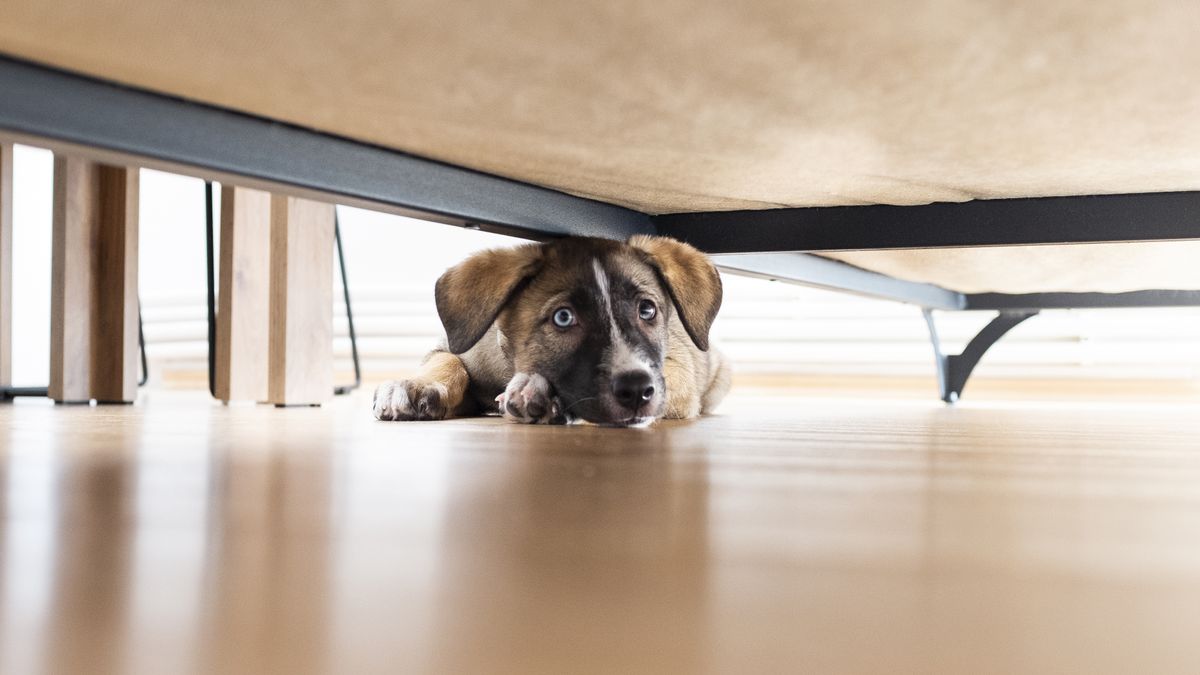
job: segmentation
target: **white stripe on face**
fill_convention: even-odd
[[[597,283],[601,300],[610,325],[615,331],[615,317],[613,312],[608,281],[607,276],[599,260],[595,258],[593,260],[593,268]]]
[[[651,372],[650,363],[635,352],[628,341],[619,329],[615,318],[608,279],[607,275],[598,259],[593,258],[593,268],[596,279],[602,306],[608,321],[611,339],[610,366],[612,374],[633,370]]]

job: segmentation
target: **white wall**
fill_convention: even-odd
[[[13,279],[13,380],[16,385],[40,386],[46,384],[48,377],[49,343],[49,307],[52,182],[53,167],[51,153],[17,145],[14,150],[13,207],[14,230],[13,235],[14,258]]]
[[[726,275],[726,301],[714,335],[744,373],[878,374],[921,375],[931,373],[931,355],[919,310],[904,305]],[[506,237],[343,207],[338,209],[366,372],[400,371],[412,365],[438,339],[441,329],[433,309],[432,288],[437,275],[472,251],[516,241]],[[979,372],[1000,376],[1200,378],[1200,309],[1049,312],[1020,326],[987,357]],[[152,372],[165,368],[204,369],[206,331],[203,182],[150,170],[141,172],[140,287]],[[48,152],[19,146],[15,155],[15,214],[14,380],[21,385],[44,384],[47,376],[48,349],[52,160]],[[960,343],[989,318],[980,314],[944,315],[943,335],[952,345]],[[342,367],[347,367],[348,342],[343,336],[336,345]],[[339,317],[338,332],[344,336],[344,322]]]

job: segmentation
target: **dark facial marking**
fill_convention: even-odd
[[[521,292],[521,296],[500,316],[501,328],[512,345],[512,356],[517,372],[539,373],[548,379],[570,415],[601,423],[622,423],[633,413],[617,404],[613,394],[614,377],[631,370],[646,370],[659,395],[636,413],[638,417],[656,416],[662,408],[662,369],[666,346],[670,301],[652,267],[617,241],[572,239],[546,244],[543,268]],[[645,303],[650,302],[655,310],[647,317]]]

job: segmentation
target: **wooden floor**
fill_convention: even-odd
[[[307,672],[610,673],[1196,673],[1200,666],[1200,404],[976,402],[949,409],[927,400],[816,399],[742,394],[719,417],[643,430],[521,427],[497,420],[379,424],[370,418],[367,394],[319,408],[219,407],[197,392],[148,391],[133,407],[52,407],[31,401],[0,407],[0,673],[302,673]]]

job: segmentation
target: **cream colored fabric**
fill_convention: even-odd
[[[1200,189],[1200,3],[1195,0],[912,0],[889,2],[762,0],[691,2],[680,0],[489,0],[475,3],[438,0],[5,0],[0,7],[0,51],[116,80],[259,114],[652,212],[870,203],[908,204],[972,198]]]
[[[869,251],[834,253],[827,256],[861,267],[911,281],[927,282],[967,293],[990,292],[1021,293],[1052,292],[1121,292],[1154,289],[1200,290],[1200,242],[1154,242],[1149,243],[955,249],[891,251]]]
[[[699,2],[676,0],[488,0],[480,3],[439,0],[146,0],[4,0],[0,8],[0,52],[127,83],[258,114],[654,213],[868,203],[906,204],[986,198],[1200,189],[1200,2],[1193,0],[920,0],[885,2],[755,0]],[[859,253],[836,256],[867,268],[965,290],[1115,290],[1167,286],[1194,286],[1195,246]]]

